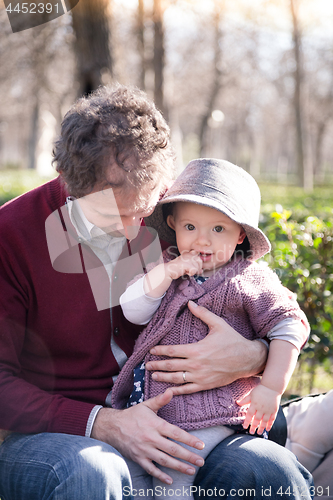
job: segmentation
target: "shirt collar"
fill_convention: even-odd
[[[79,237],[89,242],[92,238],[91,232],[94,226],[86,217],[83,212],[79,204],[75,198],[69,195],[66,199],[66,203],[70,219]]]
[[[109,243],[118,243],[126,240],[125,236],[120,238],[116,238],[107,233],[100,228],[90,222],[86,217],[77,199],[69,195],[66,200],[66,204],[68,208],[69,217],[77,233],[79,238],[81,238],[87,242],[92,244],[92,240],[98,238],[102,237],[103,239],[107,238],[109,241]]]

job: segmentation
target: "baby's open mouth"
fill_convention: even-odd
[[[213,254],[209,253],[204,253],[200,252],[199,255],[200,257],[204,262],[209,260],[211,259]]]

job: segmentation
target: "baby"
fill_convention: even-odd
[[[262,377],[252,377],[238,380],[226,386],[197,393],[176,396],[164,407],[159,410],[158,415],[173,424],[194,434],[206,444],[201,453],[203,458],[222,440],[241,428],[260,434],[271,429],[278,410],[280,401],[295,367],[300,349],[306,341],[309,331],[305,316],[273,271],[255,261],[270,251],[270,243],[258,227],[260,204],[260,191],[255,181],[246,171],[226,161],[210,159],[199,159],[191,162],[163,197],[153,215],[147,223],[158,231],[160,238],[176,244],[163,253],[163,260],[141,277],[136,277],[120,299],[125,317],[135,324],[149,324],[138,338],[132,355],[123,368],[112,391],[112,407],[120,408],[139,403],[166,390],[171,385],[155,380],[145,366],[148,361],[158,359],[149,352],[157,344],[185,344],[199,341],[208,334],[208,326],[191,314],[187,304],[189,300],[207,308],[221,317],[243,336],[250,340],[267,338],[271,341],[267,363]],[[147,497],[173,498],[170,491],[163,497],[163,483],[149,476],[134,462],[128,461],[135,490],[144,489]],[[163,469],[172,478],[174,498],[188,497],[194,478],[169,469]],[[191,382],[188,373],[183,372],[183,383]]]

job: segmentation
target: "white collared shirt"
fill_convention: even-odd
[[[112,236],[90,222],[86,217],[80,205],[76,199],[72,197],[67,197],[66,202],[70,219],[77,233],[80,243],[84,244],[90,247],[91,249],[103,264],[108,274],[110,281],[111,288],[113,270],[122,252],[123,248],[127,241],[125,236],[119,237]],[[124,365],[127,359],[127,355],[116,343],[112,334],[110,343],[112,352],[120,368]],[[90,437],[94,422],[98,412],[103,407],[97,404],[92,410],[88,419],[85,434],[86,437]],[[106,406],[111,399],[111,391],[106,398]],[[110,312],[112,307],[110,292]],[[114,381],[117,377],[113,377]]]

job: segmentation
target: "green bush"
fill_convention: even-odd
[[[36,171],[32,170],[20,170],[8,169],[6,170],[0,170],[0,205],[1,205],[13,198],[38,186],[50,179],[46,178],[40,176]]]
[[[321,217],[310,215],[309,209],[303,205],[303,210],[296,206],[289,210],[285,209],[280,205],[277,210],[272,211],[269,205],[263,205],[261,227],[272,243],[272,252],[263,258],[279,276],[283,284],[296,294],[298,302],[306,314],[311,327],[311,334],[307,345],[303,351],[300,359],[312,367],[308,390],[312,390],[316,368],[319,364],[329,372],[331,371],[331,355],[333,344],[333,255],[332,249],[333,233],[333,208],[317,207]]]

